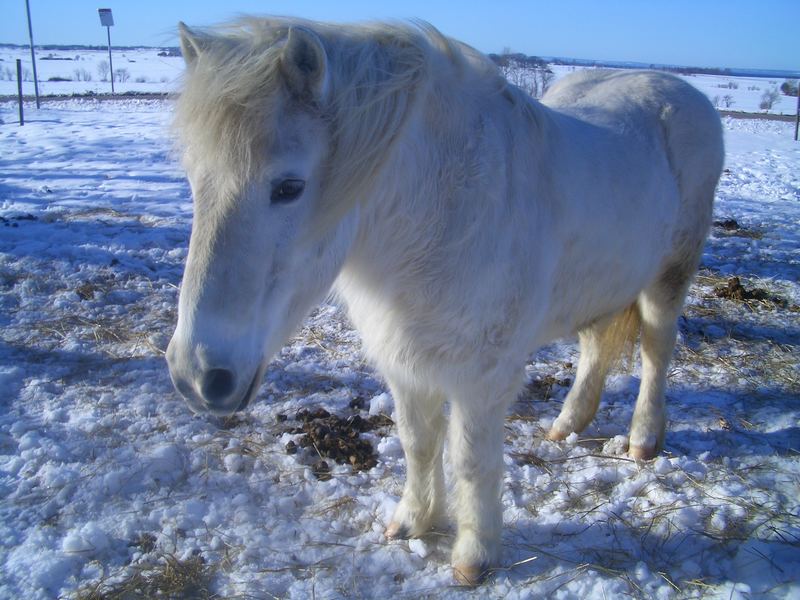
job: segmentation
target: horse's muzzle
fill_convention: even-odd
[[[236,412],[244,410],[256,395],[265,371],[265,366],[261,365],[258,369],[251,382],[239,405],[236,409]]]
[[[180,360],[178,352],[171,343],[167,353],[167,362],[174,387],[184,398],[191,409],[196,413],[209,413],[219,416],[226,416],[245,409],[256,395],[265,371],[265,365],[262,360],[246,387],[244,382],[234,369],[223,367],[216,367],[204,369],[189,365]]]

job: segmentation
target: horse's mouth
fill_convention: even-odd
[[[266,368],[266,365],[262,363],[257,370],[250,384],[241,401],[237,407],[233,412],[239,412],[245,409],[256,395],[258,390]]]

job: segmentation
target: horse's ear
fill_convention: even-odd
[[[206,34],[193,31],[187,26],[183,22],[179,22],[178,26],[180,41],[182,55],[188,67],[193,67],[198,58],[210,41],[210,37]]]
[[[322,100],[327,92],[327,84],[328,74],[326,53],[321,41],[315,33],[303,27],[292,26],[289,31],[287,42],[282,52],[281,61],[282,71],[292,92],[299,96],[309,96],[316,100]]]

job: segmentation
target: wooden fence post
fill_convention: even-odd
[[[23,103],[22,82],[22,67],[20,59],[16,59],[17,80],[18,84],[18,91],[19,113],[19,121],[20,127],[24,125]]]

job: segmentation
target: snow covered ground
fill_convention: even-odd
[[[110,93],[110,83],[102,80],[98,65],[109,61],[106,50],[37,50],[37,67],[40,95],[52,95],[94,93]],[[167,93],[176,91],[184,65],[181,56],[159,56],[160,48],[139,48],[113,51],[113,65],[115,70],[124,69],[130,79],[115,84],[117,92]],[[764,112],[759,107],[764,92],[770,89],[779,88],[784,79],[757,77],[735,77],[697,74],[683,77],[690,83],[705,93],[721,109],[748,112]],[[32,68],[29,50],[25,48],[0,47],[0,95],[15,95],[17,91],[15,59],[21,59],[27,76],[24,86],[24,94],[33,95]],[[780,95],[769,113],[776,114],[796,114],[796,98]],[[577,69],[587,68],[559,65],[550,65],[557,79]],[[87,74],[92,78],[89,82],[85,80]],[[56,79],[69,79],[72,81],[56,81]]]
[[[159,590],[174,597],[301,598],[377,597],[788,598],[800,596],[800,148],[791,138],[790,124],[726,119],[727,168],[719,188],[716,219],[737,221],[714,229],[684,316],[668,393],[669,423],[666,452],[654,461],[637,465],[623,454],[639,370],[613,375],[594,426],[561,444],[544,440],[544,433],[558,413],[576,365],[577,347],[572,339],[548,346],[530,358],[530,384],[507,418],[503,567],[478,591],[454,587],[448,563],[452,529],[411,541],[385,541],[382,532],[403,488],[404,460],[394,426],[375,418],[359,438],[373,444],[377,465],[362,472],[328,459],[330,478],[320,469],[314,447],[302,447],[298,411],[322,408],[340,417],[391,415],[392,403],[381,380],[361,359],[358,337],[335,306],[323,305],[272,363],[254,406],[232,419],[195,418],[171,387],[163,355],[176,318],[176,299],[190,230],[191,204],[188,187],[172,153],[168,129],[171,107],[166,101],[50,101],[40,112],[28,106],[28,124],[18,128],[14,104],[0,106],[0,598],[107,597],[125,590],[150,598]],[[714,290],[736,275],[747,290],[764,289],[762,296],[744,301],[716,297]]]
[[[110,64],[107,50],[78,49],[74,50],[37,50],[36,66],[39,83],[39,94],[44,95],[82,94],[90,92],[107,94],[111,92],[108,70],[102,71],[98,68],[101,63]],[[163,51],[156,48],[125,49],[113,49],[112,60],[115,72],[126,71],[127,81],[114,80],[116,93],[128,92],[162,93],[175,91],[178,80],[184,69],[184,62],[181,56],[159,56]],[[17,95],[16,72],[16,59],[21,59],[24,73],[23,93],[31,96],[34,92],[30,52],[28,48],[0,47],[0,95]]]

